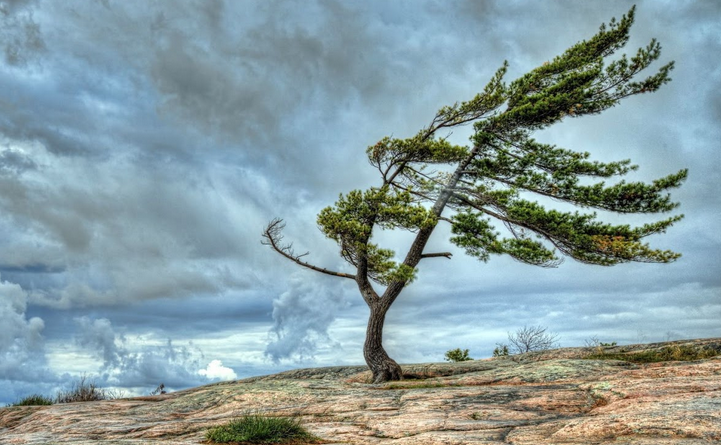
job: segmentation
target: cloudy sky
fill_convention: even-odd
[[[316,265],[344,270],[335,245],[318,231],[314,216],[343,192],[378,184],[364,149],[386,135],[408,137],[429,123],[438,107],[473,98],[504,60],[509,60],[509,81],[595,33],[601,23],[630,9],[630,1],[304,1],[62,1],[0,0],[0,405],[32,393],[51,394],[83,375],[129,394],[146,394],[162,382],[171,390],[298,367],[363,363],[362,346],[367,310],[352,282],[303,271],[260,244],[262,228],[275,216],[287,220],[286,237]],[[656,94],[632,98],[601,115],[568,122],[538,135],[540,140],[591,153],[598,160],[631,159],[641,167],[629,180],[649,180],[689,167],[689,180],[673,194],[686,218],[664,235],[649,240],[656,246],[683,252],[683,258],[671,265],[630,264],[607,268],[580,265],[569,259],[557,269],[539,269],[499,257],[482,264],[448,245],[446,233],[434,233],[433,246],[456,253],[452,259],[425,260],[415,281],[402,295],[388,314],[385,343],[390,354],[401,363],[440,361],[448,348],[469,348],[472,358],[488,357],[496,344],[524,325],[543,325],[559,335],[562,346],[582,345],[591,337],[620,343],[721,336],[721,226],[720,146],[721,4],[714,1],[638,1],[637,19],[627,53],[657,37],[663,46],[662,61],[676,60],[673,81]],[[382,239],[401,249],[409,237],[391,233]],[[461,130],[451,137],[463,144],[468,135]],[[649,222],[632,216],[628,223]]]

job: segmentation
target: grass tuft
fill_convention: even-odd
[[[33,394],[22,399],[8,406],[32,406],[53,405],[53,399],[42,395],[37,394]]]
[[[59,391],[55,398],[45,396],[37,394],[27,396],[17,402],[6,405],[9,406],[33,406],[59,404],[63,403],[84,402],[118,399],[123,397],[122,391],[114,391],[101,388],[91,381],[87,381],[86,377],[84,376],[73,384],[72,388],[68,391]]]
[[[247,415],[223,425],[212,428],[206,435],[206,439],[212,443],[237,443],[260,444],[283,444],[306,443],[320,443],[319,439],[311,434],[301,426],[299,420],[285,417],[271,417],[256,415]]]

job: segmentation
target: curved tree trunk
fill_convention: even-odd
[[[364,358],[372,373],[373,383],[379,383],[387,381],[398,380],[402,380],[402,372],[400,366],[392,359],[387,354],[382,345],[382,334],[385,317],[388,308],[381,304],[375,304],[370,307],[370,314],[366,334],[366,338],[364,346]]]

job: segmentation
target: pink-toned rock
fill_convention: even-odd
[[[215,384],[159,396],[86,403],[65,404],[40,407],[9,407],[0,409],[0,444],[197,444],[203,442],[208,428],[247,413],[300,417],[308,430],[333,444],[514,444],[518,445],[557,444],[715,444],[721,442],[721,356],[697,361],[672,361],[642,365],[613,360],[586,360],[581,358],[595,351],[588,348],[567,348],[536,355],[448,364],[404,365],[407,380],[380,385],[367,384],[369,374],[364,367],[341,367],[291,371],[275,375]],[[635,352],[669,346],[721,351],[721,338],[683,342],[603,348],[608,353]]]

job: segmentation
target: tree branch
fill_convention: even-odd
[[[421,255],[421,259],[425,258],[444,257],[448,259],[451,259],[452,255],[452,253],[448,252],[440,252],[436,253],[431,253],[423,254]]]
[[[262,235],[265,240],[260,242],[264,245],[268,245],[274,250],[288,259],[302,266],[318,272],[333,276],[347,278],[355,280],[357,278],[353,275],[333,271],[315,266],[300,259],[308,254],[308,252],[299,255],[295,254],[292,248],[292,244],[282,245],[280,244],[283,238],[282,231],[285,226],[282,219],[274,218],[264,230]]]

